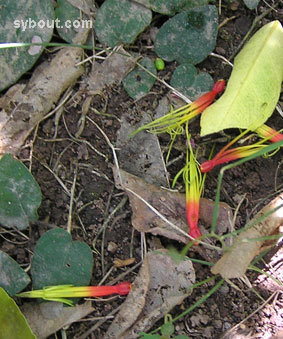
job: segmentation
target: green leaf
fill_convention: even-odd
[[[5,154],[0,161],[0,223],[5,227],[10,228],[14,227],[20,230],[22,230],[28,227],[30,222],[37,220],[38,217],[37,210],[41,202],[41,190],[31,174],[23,163],[13,158],[13,156],[9,154]]]
[[[151,9],[156,12],[166,15],[173,15],[177,13],[182,11],[187,10],[190,8],[202,6],[207,4],[209,0],[170,0],[172,1],[164,0],[138,0],[138,2]]]
[[[264,123],[272,114],[279,98],[283,76],[283,30],[279,21],[273,21],[261,28],[249,41],[235,59],[233,71],[227,85],[227,89],[220,99],[204,111],[201,116],[201,136],[217,132],[226,128],[234,128],[255,129]]]
[[[168,323],[164,323],[161,327],[161,333],[163,336],[167,336],[168,337],[172,335],[174,333],[175,329],[175,328],[172,322],[166,322]]]
[[[60,228],[56,228],[49,231],[42,235],[35,247],[31,270],[33,285],[33,289],[42,289],[43,287],[56,285],[71,284],[77,286],[84,286],[89,285],[92,273],[93,261],[92,251],[86,243],[78,241],[72,241],[71,236],[68,232]]]
[[[17,262],[4,252],[0,251],[0,285],[8,294],[12,296],[21,291],[29,284],[30,280],[29,276],[25,272],[18,264]]]
[[[207,56],[215,48],[217,34],[218,16],[216,7],[208,5],[196,8],[192,10],[179,13],[171,19],[166,22],[160,29],[157,34],[154,47],[157,54],[166,61],[171,61],[176,60],[180,63],[188,63],[197,64],[204,60]]]
[[[133,71],[129,73],[123,81],[124,88],[131,97],[136,100],[148,93],[154,84],[155,78],[151,75],[138,66],[133,70]],[[145,58],[139,63],[155,75],[157,73],[155,65],[152,60],[148,58]]]
[[[244,0],[245,5],[250,9],[254,9],[258,6],[259,0]]]
[[[187,96],[193,101],[202,95],[206,92],[210,91],[214,83],[212,77],[207,73],[201,72],[197,75],[197,69],[191,64],[183,64],[178,66],[174,72],[171,78],[170,83],[173,87],[180,91],[183,94]]]
[[[99,9],[96,16],[95,25],[95,30],[98,37],[99,41],[113,47],[122,43],[129,44],[133,42],[137,36],[139,34],[150,24],[152,16],[151,11],[143,6],[134,2],[127,0],[106,0]]]
[[[35,38],[37,42],[49,42],[52,36],[53,31],[53,27],[47,27],[47,22],[50,26],[54,16],[54,11],[51,1],[41,0],[36,1],[14,0],[7,0],[1,5],[0,14],[0,21],[1,25],[0,34],[0,41],[5,43],[12,42],[32,43]],[[0,91],[17,81],[22,75],[30,69],[42,53],[43,49],[37,46],[31,47],[22,47],[17,49],[13,48],[4,48],[0,49]]]
[[[89,20],[85,14],[81,15],[81,11],[77,8],[73,6],[66,0],[58,0],[57,5],[55,9],[55,14],[56,18],[60,20],[60,24],[58,25],[57,30],[61,38],[70,43],[72,43],[72,41],[75,36],[80,28],[76,26],[80,23],[82,26],[82,20]]]
[[[36,339],[36,336],[32,332],[25,318],[12,298],[10,298],[6,292],[0,287],[0,327],[1,329],[0,338],[7,339],[13,339],[17,338],[26,339]]]

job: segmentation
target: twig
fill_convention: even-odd
[[[72,227],[72,217],[73,209],[74,197],[76,184],[78,168],[77,163],[75,163],[75,167],[74,176],[73,182],[71,190],[70,203],[68,217],[67,230],[71,235]]]

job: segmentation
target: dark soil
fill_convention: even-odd
[[[92,123],[87,120],[81,138],[90,144],[73,139],[78,130],[82,104],[84,104],[85,94],[79,94],[74,101],[66,106],[58,126],[57,137],[53,138],[55,131],[55,117],[51,117],[40,124],[32,149],[32,172],[42,191],[42,202],[39,212],[39,221],[31,225],[29,233],[29,240],[24,243],[21,235],[7,235],[7,240],[0,239],[0,247],[20,264],[28,265],[36,242],[43,233],[54,227],[67,228],[70,200],[53,173],[60,178],[70,191],[76,171],[77,179],[72,220],[73,228],[72,235],[73,239],[84,241],[94,250],[95,264],[92,285],[98,284],[112,267],[114,258],[125,259],[134,257],[137,264],[141,259],[140,235],[131,226],[131,211],[128,201],[120,208],[108,224],[104,240],[100,235],[93,248],[93,243],[98,231],[113,210],[124,199],[125,193],[115,188],[111,166],[113,162],[112,152],[103,136]],[[245,197],[240,207],[236,221],[236,227],[241,228],[251,218],[283,188],[282,159],[282,149],[270,158],[258,158],[226,172],[224,178],[221,194],[221,200],[226,202],[235,210],[241,199]],[[250,288],[241,281],[234,280],[239,290],[226,283],[206,301],[185,317],[176,322],[176,334],[186,334],[193,338],[219,338],[223,333],[243,320],[260,306],[264,302]],[[119,120],[123,114],[129,113],[135,119],[139,119],[144,111],[152,110],[152,105],[168,94],[168,89],[157,82],[149,95],[136,102],[129,97],[122,86],[113,86],[103,92],[108,101],[106,115],[100,115],[89,109],[88,116],[104,130],[111,142],[115,144],[117,132],[120,126]],[[241,1],[234,1],[229,5],[224,0],[219,22],[230,19],[220,30],[215,52],[229,59],[235,52],[255,18],[268,10],[267,4],[261,0],[257,11],[248,10]],[[236,329],[229,338],[238,338],[235,333],[250,334],[255,338],[268,338],[283,330],[282,287],[270,302]],[[216,79],[222,78],[227,79],[232,69],[214,57],[209,57],[197,67],[208,72]],[[255,290],[266,299],[275,291],[274,286],[254,273],[247,273],[248,278]],[[173,316],[181,313],[198,300],[212,288],[214,282],[194,290],[192,295],[181,305],[172,312]],[[110,302],[94,302],[95,311],[93,317],[102,317],[107,315],[124,301],[118,297]],[[92,321],[72,324],[67,330],[68,338],[79,338],[96,323]],[[213,200],[215,196],[219,167],[208,174],[204,196]],[[271,11],[258,23],[257,28],[273,20],[282,18],[282,3],[276,11]],[[212,275],[208,268],[200,264],[194,264],[198,282]],[[277,252],[272,273],[279,279],[282,275],[282,252]],[[87,338],[102,338],[112,319],[106,321]],[[140,37],[135,46],[140,46],[140,53],[153,58],[154,54],[146,49],[147,40]],[[282,127],[282,118],[276,111],[268,124],[278,130]],[[162,78],[169,80],[176,63],[171,63],[158,75]],[[94,96],[91,108],[101,111],[105,103],[102,97]],[[114,268],[104,283],[109,283],[128,268]],[[24,147],[19,158],[30,166],[30,147]],[[196,141],[200,143],[198,123],[192,123],[192,134]],[[168,169],[172,178],[183,165],[180,161]],[[127,275],[126,279],[132,282],[138,269]],[[181,151],[174,149],[172,157],[180,155]],[[147,236],[149,251],[153,236]],[[162,244],[168,246],[170,241],[160,238]],[[100,254],[102,246],[104,250],[103,267]],[[180,244],[171,242],[172,245],[180,249]],[[193,251],[189,256],[200,258]],[[25,145],[30,145],[32,138]],[[220,142],[217,147],[223,147]]]

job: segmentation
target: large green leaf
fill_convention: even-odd
[[[27,286],[30,281],[29,277],[16,261],[15,261],[8,255],[4,252],[0,251],[0,286],[5,289],[8,294],[12,296],[21,291]]]
[[[279,21],[273,21],[261,28],[250,40],[235,59],[234,67],[225,92],[219,100],[209,107],[202,113],[201,120],[201,136],[217,132],[226,128],[234,128],[255,129],[261,125],[271,116],[278,101],[281,89],[281,85],[283,78],[283,30]]]
[[[208,5],[208,6],[197,7],[192,10],[182,12],[176,15],[165,23],[160,29],[157,34],[154,46],[157,54],[166,61],[171,61],[176,60],[180,63],[188,63],[197,64],[204,60],[207,56],[215,48],[218,26],[218,16],[216,7]]]
[[[54,18],[54,11],[51,1],[41,0],[34,1],[16,0],[6,0],[1,2],[0,9],[0,42],[10,43],[22,42],[20,43],[43,42],[48,42],[51,38],[53,32],[52,21]],[[20,76],[31,68],[43,51],[43,47],[34,49],[28,47],[18,48],[19,49],[12,48],[0,49],[0,91],[17,81]]]
[[[32,332],[25,318],[12,298],[10,298],[6,292],[0,287],[0,339],[15,339],[19,338],[24,339],[36,339],[36,336]]]
[[[89,285],[91,279],[93,264],[93,258],[91,250],[86,243],[78,241],[72,241],[71,236],[68,232],[60,228],[56,228],[49,231],[42,235],[38,241],[35,248],[32,263],[31,271],[34,289],[41,289],[46,286],[60,285],[65,284],[71,284],[77,286]]]
[[[14,227],[18,229],[22,230],[28,227],[30,222],[34,221],[38,218],[37,210],[41,202],[41,192],[37,183],[25,165],[19,161],[13,158],[13,156],[9,154],[5,154],[0,161],[0,223],[5,227],[10,228]]]
[[[152,12],[145,7],[130,0],[106,0],[98,10],[95,21],[95,31],[101,43],[105,43],[109,46],[113,47],[122,43],[129,44],[133,42],[139,33],[140,33],[150,24],[152,16]]]

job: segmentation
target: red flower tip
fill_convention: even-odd
[[[198,238],[202,235],[200,229],[198,228],[193,228],[195,229],[191,229],[189,233],[190,236],[196,239],[197,238]]]
[[[217,94],[221,93],[225,88],[226,84],[225,80],[222,79],[220,80],[215,83],[213,89],[211,90]]]
[[[202,173],[206,173],[212,170],[215,166],[215,162],[213,160],[209,160],[204,162],[200,165],[200,169]]]
[[[130,291],[131,287],[131,283],[127,282],[122,282],[120,283],[115,286],[117,289],[117,294],[122,295],[127,295]]]

